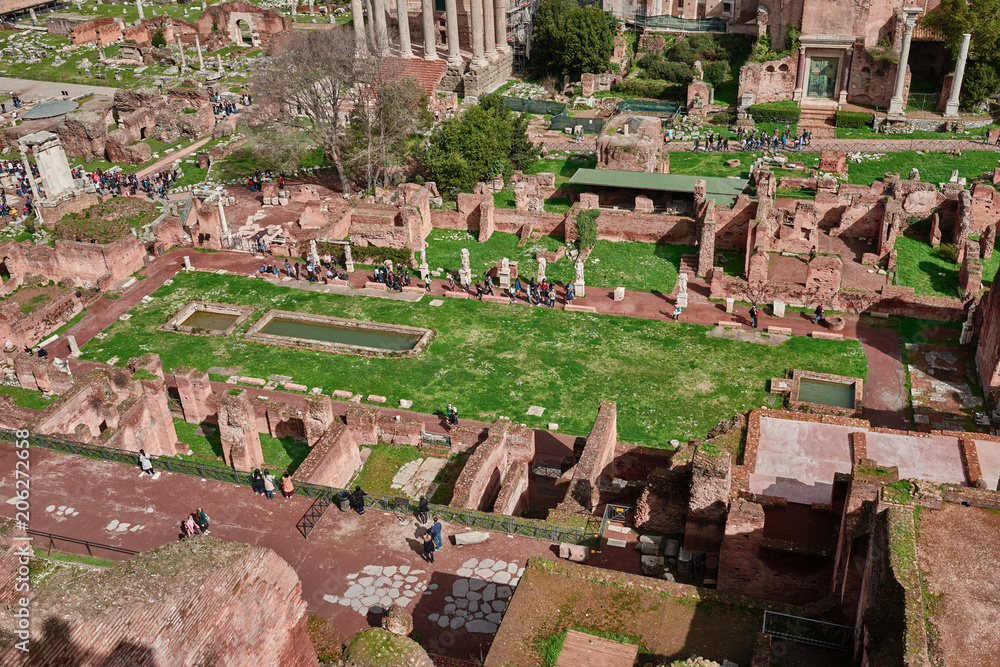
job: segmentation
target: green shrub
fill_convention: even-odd
[[[775,102],[756,104],[748,107],[747,111],[757,123],[782,123],[793,124],[798,122],[801,114],[801,110],[797,102],[791,101],[779,101]]]
[[[683,91],[680,85],[659,81],[639,81],[635,79],[625,79],[617,87],[616,92],[624,96],[641,97],[664,100],[673,99],[679,99]]]
[[[711,62],[704,66],[704,74],[705,80],[713,86],[717,88],[730,78],[731,67],[729,63],[724,61]]]
[[[402,248],[385,248],[368,245],[364,247],[359,246],[350,244],[353,261],[362,264],[370,264],[375,265],[382,264],[387,260],[391,260],[394,266],[409,266],[412,259],[412,254],[410,250]],[[316,250],[321,254],[329,253],[339,264],[343,265],[345,256],[344,245],[319,242]]]
[[[728,126],[733,124],[735,117],[733,113],[726,111],[715,113],[711,118],[711,122],[713,125]]]
[[[852,128],[856,129],[861,128],[871,127],[874,119],[874,114],[868,112],[846,111],[836,111],[836,124],[838,128]]]
[[[958,254],[958,249],[957,245],[944,243],[938,246],[937,251],[938,256],[942,259],[953,263],[957,262]]]
[[[151,45],[157,48],[166,47],[166,40],[164,34],[162,30],[156,30],[151,37]]]
[[[579,212],[576,217],[577,237],[577,245],[580,250],[592,248],[596,245],[598,233],[597,219],[601,212],[597,209],[586,209]]]

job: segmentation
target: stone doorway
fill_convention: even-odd
[[[837,99],[838,95],[837,87],[840,59],[834,56],[811,57],[808,73],[807,89],[806,96],[816,98]]]
[[[244,20],[238,20],[236,24],[237,29],[239,32],[243,45],[248,46],[253,46],[252,32],[248,23]]]

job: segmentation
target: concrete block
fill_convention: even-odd
[[[767,326],[767,333],[777,335],[792,335],[792,329],[789,327],[771,326]]]
[[[625,297],[625,287],[617,287],[614,292],[614,301],[623,301]]]
[[[483,531],[472,531],[468,532],[455,534],[454,537],[456,545],[466,545],[482,543],[488,540],[490,533]]]

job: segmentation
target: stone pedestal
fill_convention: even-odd
[[[676,298],[676,305],[679,307],[684,308],[688,307],[688,296],[685,292],[685,294],[679,294]]]
[[[775,300],[773,306],[773,316],[776,318],[783,318],[785,315],[785,309],[786,305],[783,301]]]
[[[585,297],[586,295],[585,286],[585,282],[581,281],[574,283],[574,288],[575,296],[580,297]]]
[[[732,314],[734,311],[735,298],[726,298],[726,314]]]
[[[82,354],[79,348],[76,340],[74,336],[71,335],[66,337],[69,344],[70,350],[70,356],[73,358],[77,358]]]
[[[470,285],[472,275],[470,269],[459,269],[459,281],[462,286]]]
[[[625,287],[619,287],[615,289],[614,296],[614,301],[624,301],[625,295]]]
[[[420,277],[421,281],[425,282],[428,280],[430,273],[428,264],[422,262],[419,266]]]
[[[501,269],[498,273],[498,283],[499,287],[505,289],[509,289],[511,285],[510,270],[508,269]]]
[[[184,263],[184,268],[189,271],[193,269],[193,268],[190,261],[190,257],[189,256],[185,256],[183,257]]]

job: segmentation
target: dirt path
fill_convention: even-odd
[[[211,140],[212,136],[206,136],[186,147],[163,157],[151,165],[135,173],[137,178],[141,179],[147,176],[164,170],[170,166],[176,160],[186,158]]]

